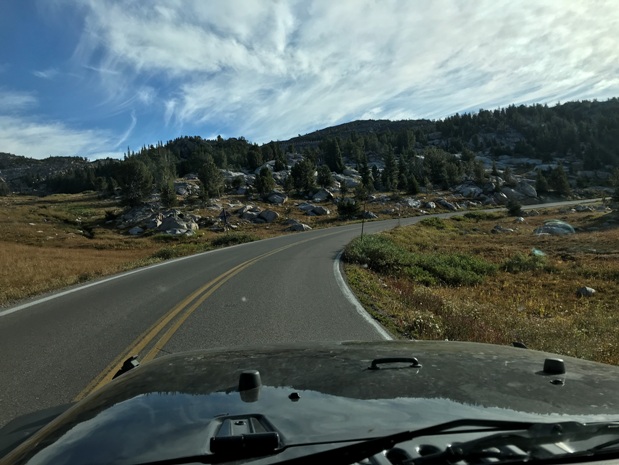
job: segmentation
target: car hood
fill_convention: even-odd
[[[72,407],[6,457],[7,463],[140,463],[168,458],[208,453],[210,437],[242,433],[249,423],[263,431],[276,431],[287,444],[369,437],[418,428],[462,418],[549,421],[594,421],[619,419],[619,368],[567,357],[558,362],[556,355],[524,349],[475,343],[416,341],[378,343],[349,343],[199,351],[166,356],[132,370]],[[404,358],[404,362],[384,360]]]

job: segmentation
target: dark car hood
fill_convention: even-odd
[[[547,421],[565,420],[592,421],[619,419],[619,368],[563,356],[566,372],[555,374],[543,372],[545,360],[558,356],[525,349],[474,343],[420,341],[416,342],[353,343],[249,349],[199,351],[163,357],[130,371],[70,409],[6,457],[7,463],[136,463],[209,452],[209,440],[227,418],[257,421],[275,429],[285,441],[294,443],[373,436],[418,428],[456,419],[471,418]],[[258,370],[262,384],[260,388],[239,392],[239,376],[246,370]],[[375,358],[415,357],[422,367],[412,367],[410,362],[380,364],[378,370],[368,369]]]

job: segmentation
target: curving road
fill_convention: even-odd
[[[346,243],[360,234],[361,224],[310,231],[213,251],[160,264],[101,280],[0,312],[0,426],[18,415],[75,400],[108,380],[125,357],[135,353],[143,360],[163,353],[224,346],[255,345],[304,341],[371,340],[389,337],[376,323],[371,324],[342,290],[342,281],[337,279],[336,257]],[[365,223],[365,231],[369,233],[396,226],[397,220]],[[412,223],[422,218],[402,219],[402,224]]]
[[[339,272],[337,257],[344,246],[361,232],[361,223],[331,229],[310,231],[209,252],[148,267],[94,282],[15,307],[0,311],[0,426],[19,415],[79,399],[109,381],[126,357],[136,353],[143,362],[161,354],[203,348],[257,345],[303,341],[375,340],[391,337],[363,311],[350,295]],[[426,217],[365,223],[364,230],[368,233],[417,222]]]

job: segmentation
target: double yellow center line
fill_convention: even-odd
[[[130,344],[127,349],[120,354],[75,397],[74,401],[78,401],[110,382],[125,360],[134,355],[138,355],[159,336],[158,340],[139,361],[143,363],[153,360],[178,329],[199,306],[227,281],[242,271],[261,260],[291,247],[326,236],[320,236],[311,238],[281,247],[246,261],[232,268],[201,287],[180,302],[164,315]],[[331,235],[336,233],[326,234]]]

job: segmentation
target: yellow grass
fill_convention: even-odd
[[[463,340],[504,344],[519,341],[532,348],[619,365],[619,312],[616,305],[619,292],[619,229],[611,225],[594,231],[608,220],[608,215],[585,213],[563,215],[555,212],[543,216],[527,218],[526,224],[516,225],[510,217],[492,221],[446,220],[447,230],[415,226],[398,229],[388,234],[398,243],[415,251],[434,251],[445,254],[455,252],[473,254],[499,266],[518,253],[529,255],[534,247],[546,253],[545,269],[509,273],[504,270],[486,278],[483,284],[469,287],[422,286],[401,275],[380,275],[358,266],[347,266],[349,281],[360,298],[392,331],[406,338]],[[548,218],[562,218],[579,228],[577,234],[569,236],[535,236],[531,231]],[[598,292],[591,298],[578,297],[575,290],[588,285]],[[514,233],[491,234],[490,230],[498,223],[517,229]]]
[[[22,299],[55,290],[91,279],[123,271],[174,256],[186,255],[213,248],[211,244],[214,240],[221,237],[222,233],[202,229],[192,238],[176,238],[153,235],[146,237],[132,237],[116,229],[114,223],[106,223],[106,213],[121,213],[123,209],[116,201],[101,199],[94,193],[72,195],[56,195],[45,197],[23,196],[0,197],[0,306],[5,306]],[[292,202],[281,206],[258,204],[262,209],[269,208],[278,212],[282,221],[260,225],[233,219],[238,226],[237,231],[245,237],[260,239],[287,234],[283,218],[296,218],[316,229],[341,224],[336,218],[335,208],[331,208],[332,214],[326,217],[307,217]],[[219,213],[197,205],[191,211],[202,216],[215,216]],[[230,197],[223,203],[246,204],[246,199]]]

